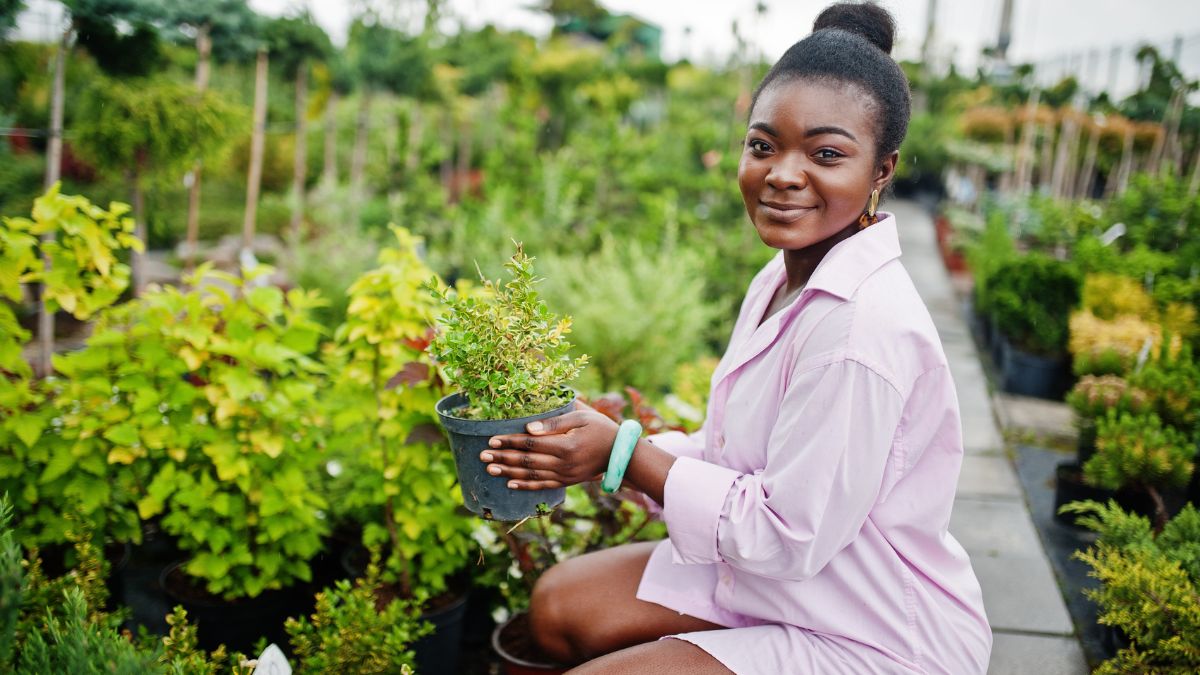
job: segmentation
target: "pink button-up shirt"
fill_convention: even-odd
[[[670,536],[648,563],[637,597],[735,628],[777,622],[870,649],[901,667],[918,672],[985,673],[992,641],[979,586],[965,551],[947,530],[963,453],[958,401],[941,343],[929,314],[902,264],[894,215],[831,248],[792,304],[762,322],[774,293],[787,278],[781,253],[765,266],[750,284],[727,350],[713,376],[707,418],[701,430],[689,436],[676,432],[653,436],[650,441],[678,456],[666,480],[663,512]],[[698,588],[687,568],[709,567],[716,590]]]

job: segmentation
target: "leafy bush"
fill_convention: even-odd
[[[69,426],[79,420],[84,392],[95,392],[96,381],[78,382],[56,378],[37,380],[20,352],[30,333],[20,328],[7,302],[0,301],[0,371],[0,490],[9,492],[15,504],[23,540],[41,543],[65,543],[68,513],[88,519],[90,528],[102,535],[128,541],[141,533],[128,501],[137,490],[129,474],[114,476],[108,465],[106,440],[92,433],[96,429]],[[129,207],[115,203],[106,211],[82,197],[62,195],[57,185],[36,200],[31,219],[6,217],[0,230],[0,298],[15,301],[21,299],[21,283],[43,281],[52,307],[64,309],[83,320],[114,302],[127,286],[131,270],[118,258],[128,250],[141,250],[141,244],[131,233],[134,223],[124,216]],[[51,258],[52,267],[46,272],[38,248]],[[106,401],[114,394],[106,385],[99,398]],[[53,241],[40,243],[36,235],[53,234]],[[56,357],[55,364],[61,374],[64,361]]]
[[[1195,450],[1187,436],[1169,426],[1164,426],[1156,414],[1136,415],[1111,411],[1097,422],[1096,454],[1083,466],[1085,480],[1092,485],[1114,490],[1131,486],[1144,491],[1154,499],[1157,519],[1161,524],[1166,522],[1166,509],[1158,490],[1165,487],[1184,487],[1192,475]]]
[[[1124,512],[1114,503],[1078,502],[1064,506],[1063,511],[1087,514],[1077,521],[1100,534],[1097,544],[1086,552],[1076,552],[1075,557],[1092,567],[1090,575],[1100,580],[1100,588],[1085,590],[1085,594],[1100,606],[1100,624],[1117,627],[1128,637],[1130,645],[1118,651],[1115,657],[1101,664],[1096,673],[1196,672],[1200,667],[1200,591],[1197,587],[1200,571],[1200,515],[1191,504],[1163,527],[1161,533],[1155,537],[1147,520]]]
[[[143,519],[162,514],[163,529],[179,538],[179,547],[193,554],[184,571],[204,581],[209,592],[229,597],[251,596],[311,577],[308,561],[317,551],[328,525],[322,515],[327,506],[313,485],[324,444],[322,410],[312,404],[320,388],[321,365],[311,358],[323,329],[311,318],[310,309],[320,302],[313,294],[258,285],[202,266],[187,282],[193,290],[156,289],[117,311],[97,329],[89,345],[119,345],[128,364],[121,369],[121,391],[136,415],[105,430],[109,437],[121,433],[118,461],[149,462],[154,472],[137,507]],[[262,265],[255,273],[268,274],[271,269]]]
[[[1098,318],[1088,310],[1080,310],[1070,314],[1068,348],[1072,355],[1073,371],[1078,375],[1124,375],[1132,371],[1143,349],[1148,349],[1147,358],[1156,358],[1162,351],[1164,335],[1160,326],[1135,315],[1120,315],[1108,321]],[[1177,353],[1182,346],[1182,341],[1178,335],[1170,335],[1169,353]]]
[[[1159,358],[1150,362],[1139,372],[1131,376],[1131,383],[1152,394],[1152,405],[1163,421],[1182,432],[1200,440],[1200,366],[1189,349],[1183,349],[1174,355],[1160,353]]]
[[[330,505],[339,518],[362,524],[364,545],[384,549],[384,581],[397,584],[406,599],[418,591],[434,595],[447,589],[447,579],[469,564],[472,520],[458,512],[461,503],[453,457],[437,423],[433,407],[446,391],[425,351],[431,327],[442,309],[435,298],[421,289],[430,272],[418,256],[419,241],[402,228],[393,227],[397,244],[380,252],[379,266],[358,278],[351,286],[346,322],[337,330],[334,344],[327,351],[327,368],[336,375],[325,401],[331,427],[328,456],[339,468],[330,482]]]
[[[1068,329],[1068,317],[1079,301],[1080,287],[1079,276],[1069,264],[1035,252],[1003,263],[988,278],[988,308],[1002,333],[1008,337],[1016,347],[1035,354],[1052,355],[1064,353],[1067,345]]]
[[[1084,445],[1094,445],[1096,430],[1096,420],[1107,416],[1109,411],[1126,412],[1138,415],[1148,412],[1151,405],[1151,397],[1147,392],[1129,385],[1127,381],[1114,375],[1084,375],[1067,395],[1066,401],[1076,413],[1076,422]]]
[[[1085,276],[1081,292],[1082,308],[1089,311],[1097,317],[1104,320],[1111,320],[1120,316],[1153,317],[1156,311],[1153,300],[1145,290],[1142,284],[1130,277],[1108,273],[1093,273]]]
[[[414,659],[411,644],[432,630],[432,625],[421,622],[418,604],[409,600],[388,598],[382,594],[383,586],[376,560],[372,560],[366,576],[352,583],[347,580],[339,580],[332,589],[327,589],[317,594],[315,610],[311,617],[287,620],[286,628],[300,673],[353,673],[358,674],[411,673]]]
[[[653,248],[636,243],[619,246],[609,237],[598,252],[585,256],[558,256],[549,258],[542,266],[551,280],[543,293],[549,307],[571,316],[576,349],[589,355],[589,363],[598,375],[600,389],[607,391],[626,384],[657,393],[670,387],[677,366],[699,357],[705,348],[704,337],[722,310],[705,298],[703,263],[697,254],[678,248],[670,234],[665,243]]]
[[[431,343],[430,350],[450,381],[466,395],[470,403],[462,415],[474,419],[501,419],[522,417],[552,410],[567,403],[572,395],[563,388],[576,377],[587,362],[586,354],[572,360],[568,354],[571,346],[564,336],[571,330],[571,318],[560,319],[551,313],[533,287],[541,280],[534,275],[532,260],[518,243],[516,253],[506,265],[512,279],[503,285],[484,278],[482,293],[469,294],[439,288],[430,282],[428,289],[446,303],[447,311],[437,319],[443,329]]]

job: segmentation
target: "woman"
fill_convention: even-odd
[[[907,82],[890,54],[895,26],[887,11],[870,4],[837,4],[822,12],[811,35],[791,47],[767,74],[754,95],[738,178],[748,214],[764,243],[781,251],[751,282],[725,356],[714,374],[707,419],[697,434],[668,433],[637,441],[624,480],[661,505],[669,539],[619,547],[571,559],[547,571],[535,590],[530,611],[535,637],[549,654],[585,673],[984,673],[992,644],[980,590],[966,554],[947,531],[963,451],[956,393],[935,327],[901,263],[895,218],[874,208],[894,173],[911,108]],[[529,426],[527,434],[495,437],[480,458],[515,489],[539,489],[579,483],[606,471],[617,425],[596,411],[582,410]]]

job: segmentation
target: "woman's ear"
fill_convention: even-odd
[[[882,193],[884,189],[894,176],[896,167],[898,162],[899,152],[895,151],[882,158],[873,181],[874,187]]]

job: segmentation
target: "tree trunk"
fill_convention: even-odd
[[[293,210],[289,226],[291,237],[299,239],[305,206],[305,190],[307,159],[307,64],[302,62],[297,70],[295,89],[296,130],[293,181]]]
[[[411,107],[411,113],[408,125],[404,164],[405,180],[411,184],[412,177],[419,165],[421,139],[423,132],[423,120],[420,102],[413,100]]]
[[[358,218],[361,205],[366,196],[365,191],[365,170],[369,132],[370,112],[372,101],[372,91],[368,86],[364,86],[360,99],[360,104],[357,117],[355,142],[352,155],[350,180],[352,193],[351,203],[352,223],[354,227],[358,227]]]
[[[266,126],[268,55],[266,49],[260,49],[257,56],[253,121],[253,131],[248,179],[242,243],[244,249],[252,249],[255,234],[257,205],[260,190]]]
[[[1043,137],[1041,149],[1041,156],[1038,162],[1038,184],[1039,190],[1048,190],[1050,187],[1052,166],[1053,166],[1055,131],[1055,123],[1052,121],[1047,123],[1043,129]]]
[[[188,270],[193,269],[198,241],[202,167],[201,160],[196,160],[191,172],[191,182],[189,189],[186,231],[186,248],[185,265]],[[209,25],[205,24],[198,29],[196,43],[198,58],[195,76],[196,91],[203,93],[208,89],[212,46]]]
[[[331,190],[337,183],[337,136],[336,107],[338,100],[337,90],[331,90],[326,104],[325,117],[324,144],[324,160],[321,184]]]
[[[1132,172],[1133,158],[1134,134],[1131,126],[1127,126],[1125,131],[1122,154],[1115,178],[1110,177],[1109,183],[1106,187],[1106,198],[1123,193],[1127,187]]]
[[[135,225],[135,235],[143,242],[148,242],[148,233],[144,213],[144,197],[141,183],[142,171],[140,166],[131,173],[130,180],[132,188],[132,206]],[[139,297],[146,284],[145,254],[135,252],[132,257],[132,273],[133,293],[135,297]]]
[[[1074,198],[1079,199],[1090,199],[1095,186],[1095,168],[1102,129],[1097,125],[1092,128],[1080,173],[1078,177]]]
[[[1023,125],[1017,157],[1015,171],[1015,188],[1021,192],[1028,192],[1032,184],[1032,176],[1033,156],[1036,133],[1036,116],[1040,95],[1040,90],[1034,89],[1027,104],[1028,118]]]
[[[62,151],[62,139],[63,131],[65,63],[72,31],[69,27],[63,34],[56,51],[54,66],[50,124],[44,180],[44,187],[47,191],[60,180]],[[54,350],[54,315],[48,306],[42,285],[38,324],[39,346],[39,355],[37,371],[41,376],[48,376],[52,371],[52,357]],[[50,258],[43,252],[43,268],[45,273],[49,274],[51,266]],[[53,242],[54,236],[51,232],[41,235],[41,242]]]
[[[1066,183],[1068,179],[1068,164],[1071,160],[1072,154],[1072,139],[1076,126],[1074,119],[1069,113],[1063,116],[1061,124],[1051,177],[1050,186],[1050,194],[1057,199],[1062,198],[1066,191]]]
[[[1196,143],[1196,154],[1193,163],[1187,193],[1189,201],[1195,197],[1200,190],[1200,142]]]
[[[456,162],[456,186],[455,201],[461,201],[463,195],[469,193],[471,187],[470,172],[473,138],[472,129],[469,118],[465,115],[458,130],[459,135]],[[601,172],[602,176],[607,172]]]

